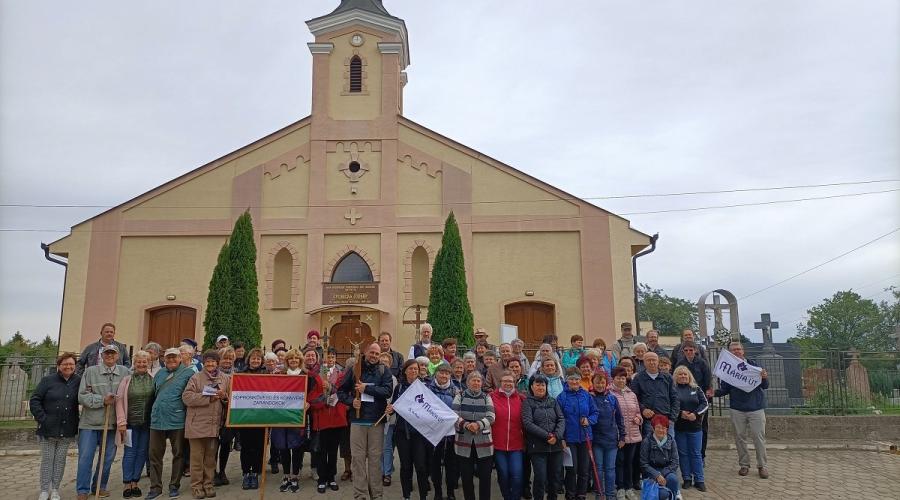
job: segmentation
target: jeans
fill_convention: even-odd
[[[634,465],[635,457],[639,455],[639,448],[642,443],[626,443],[624,447],[619,450],[616,456],[616,485],[618,489],[634,489],[636,485],[640,482],[640,474],[635,473]]]
[[[494,458],[496,466],[501,493],[504,500],[518,500],[522,497],[523,483],[523,450],[511,451],[505,451],[495,450]]]
[[[604,448],[597,446],[593,446],[593,452],[597,469],[597,474],[603,484],[603,492],[607,497],[615,495],[616,483],[616,462],[618,449],[616,447],[610,448]],[[600,485],[596,485],[597,490],[600,491]]]
[[[666,485],[659,488],[659,500],[673,500],[679,493],[679,485],[677,475],[673,472],[665,476]],[[651,479],[655,481],[655,477]]]
[[[562,461],[562,451],[555,451],[546,453],[531,453],[530,458],[533,469],[533,481],[532,492],[535,500],[556,500],[557,496],[557,488],[560,478],[557,472],[559,465]]]
[[[133,427],[129,426],[132,436],[131,438],[132,446],[125,446],[123,451],[122,466],[123,484],[140,481],[144,467],[148,460],[150,432],[149,427],[145,426]]]
[[[100,470],[99,460],[96,469],[93,466],[94,457],[98,455],[98,451],[101,447],[103,430],[79,429],[78,442],[78,460],[76,480],[77,494],[89,494],[96,489],[97,476]],[[108,482],[111,466],[117,450],[115,443],[116,430],[112,429],[107,432],[105,455],[102,461],[103,473],[100,488],[106,491]]]
[[[393,437],[395,425],[386,425],[385,430],[384,443],[382,459],[382,475],[392,475],[394,471],[394,441]]]
[[[704,482],[703,460],[701,452],[702,448],[702,431],[694,432],[677,432],[675,437],[679,458],[679,463],[683,480],[688,481],[692,479],[696,482]]]

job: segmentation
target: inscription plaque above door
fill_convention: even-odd
[[[379,297],[378,283],[323,283],[323,305],[377,304]]]

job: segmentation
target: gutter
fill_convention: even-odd
[[[645,249],[632,257],[633,289],[634,310],[635,318],[635,330],[637,335],[641,334],[640,330],[639,301],[638,297],[639,283],[637,275],[637,259],[641,257],[649,254],[655,251],[659,234],[657,233],[650,237],[650,241],[651,245],[649,249]]]
[[[60,307],[60,321],[57,340],[58,352],[59,354],[59,346],[61,345],[62,323],[62,317],[65,299],[65,293],[67,281],[68,269],[68,264],[67,262],[54,257],[50,255],[50,245],[42,242],[41,247],[44,252],[45,259],[51,262],[62,266],[65,268],[63,292]]]

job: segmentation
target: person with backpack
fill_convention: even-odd
[[[624,357],[629,357],[633,356],[633,348],[636,343],[643,341],[643,338],[633,335],[632,324],[629,322],[624,322],[620,325],[621,337],[613,344],[612,349],[613,353],[617,359],[621,359]]]

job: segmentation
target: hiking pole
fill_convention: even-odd
[[[105,404],[105,410],[104,425],[100,453],[100,457],[98,461],[98,475],[97,484],[95,492],[95,498],[100,499],[100,494],[103,472],[103,467],[105,460],[105,453],[107,441],[110,407],[111,405]]]
[[[604,490],[600,481],[592,446],[591,440],[587,433],[587,430],[584,430],[586,441],[588,448],[588,453],[592,467],[595,481],[596,493],[603,494]]]

